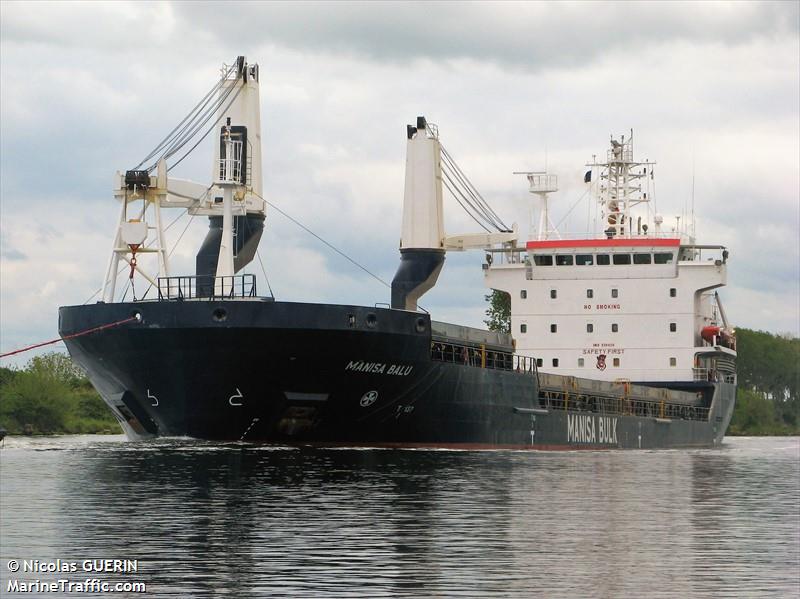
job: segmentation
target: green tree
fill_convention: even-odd
[[[0,389],[0,421],[12,432],[22,432],[28,424],[37,432],[50,433],[63,431],[67,411],[64,402],[71,392],[69,386],[56,378],[29,371],[22,371]]]
[[[790,434],[800,432],[800,339],[789,335],[777,335],[762,331],[756,331],[742,328],[737,330],[737,368],[740,391],[731,430],[744,434]],[[771,415],[772,427],[765,424],[768,420],[768,411]],[[758,396],[758,402],[752,395]]]
[[[485,296],[486,301],[490,303],[485,313],[488,318],[483,322],[488,326],[489,330],[505,333],[510,333],[511,327],[511,299],[509,293],[492,288],[491,294]]]
[[[0,367],[0,388],[12,380],[18,375],[19,371],[15,369],[12,369],[4,367]]]
[[[78,386],[87,381],[84,371],[79,366],[75,364],[67,354],[56,352],[49,352],[42,355],[34,357],[27,363],[26,370],[43,377],[52,378],[68,385],[73,388]]]
[[[23,433],[29,426],[33,433],[77,433],[120,432],[120,427],[108,408],[93,388],[81,369],[76,366],[65,353],[52,352],[34,358],[29,361],[25,370],[13,370],[0,368],[0,423],[13,434]]]

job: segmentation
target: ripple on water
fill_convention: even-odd
[[[8,439],[1,453],[2,573],[8,559],[136,558],[151,596],[440,597],[606,597],[631,596],[695,597],[796,595],[800,590],[799,439],[733,438],[719,449],[686,451],[544,452],[316,449],[170,439],[131,444],[118,435]]]

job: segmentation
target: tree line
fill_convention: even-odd
[[[737,364],[738,382],[737,403],[729,433],[745,435],[800,434],[800,339],[789,335],[778,335],[767,332],[741,328],[736,331],[737,343]]]
[[[121,433],[122,429],[81,369],[64,353],[50,352],[31,359],[23,370],[0,367],[0,426],[7,430],[9,434],[55,434]]]

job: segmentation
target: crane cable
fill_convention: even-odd
[[[497,215],[485,201],[460,168],[455,161],[444,148],[442,148],[443,166],[450,168],[453,174],[466,192],[472,199],[471,205],[477,211],[483,214],[485,221],[493,227],[498,229],[502,228],[503,224]]]
[[[139,169],[152,158],[159,157],[143,170],[150,172],[156,168],[159,160],[169,158],[178,152],[196,136],[222,106],[236,87],[234,83],[224,92],[214,99],[214,95],[222,89],[236,66],[237,61],[223,72],[220,79],[178,124],[134,169]],[[172,167],[179,163],[194,150],[213,128],[219,120],[218,118],[212,126],[189,151],[176,162]],[[244,85],[244,79],[240,74],[234,82],[235,83],[240,79],[242,84],[236,94],[237,97]],[[233,101],[232,99],[222,111],[223,114],[229,108]]]
[[[282,215],[301,228],[354,265],[387,287],[391,288],[391,284],[387,282],[372,272],[349,256],[332,244],[317,234],[297,220],[254,191],[252,193]]]
[[[167,135],[134,169],[138,169],[146,162],[152,158],[163,148],[168,144],[172,142],[177,131],[182,126],[189,120],[196,111],[201,110],[207,105],[211,96],[220,89],[233,67],[232,65],[220,79],[180,122]]]
[[[442,181],[445,187],[472,219],[476,221],[482,228],[488,232],[492,229],[502,232],[509,232],[509,228],[481,195],[445,148],[440,143],[442,159],[441,166],[444,177]]]

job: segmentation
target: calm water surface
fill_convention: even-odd
[[[800,438],[729,438],[721,449],[684,451],[534,452],[482,452],[296,449],[177,440],[131,443],[120,437],[8,438],[0,452],[0,572],[3,597],[20,595],[8,592],[8,579],[145,581],[147,593],[112,595],[138,597],[778,597],[800,595]],[[138,572],[126,574],[9,573],[9,559],[78,562],[98,558],[138,560]]]

